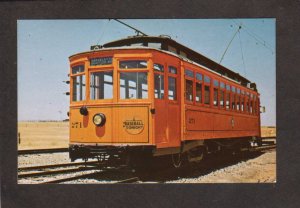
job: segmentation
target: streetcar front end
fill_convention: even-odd
[[[70,57],[70,108],[69,112],[70,132],[69,152],[71,160],[82,159],[97,158],[103,160],[116,157],[118,159],[127,157],[131,154],[151,154],[153,147],[152,134],[151,103],[151,99],[148,86],[150,81],[149,64],[150,60],[146,53],[144,56],[140,51],[114,51],[110,50],[106,51],[88,52],[75,55]]]

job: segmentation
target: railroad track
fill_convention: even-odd
[[[18,179],[35,178],[32,180],[41,179],[42,179],[46,177],[55,177],[60,174],[77,173],[81,173],[85,171],[96,170],[98,169],[98,162],[93,161],[91,162],[71,163],[57,164],[38,166],[22,167],[18,168]]]
[[[83,162],[71,163],[55,164],[46,165],[38,166],[32,166],[22,167],[18,168],[18,171],[24,171],[33,170],[37,170],[51,168],[68,167],[76,166],[81,165],[95,165],[99,163],[95,161],[91,161],[93,162]]]
[[[276,144],[273,144],[269,145],[264,145],[253,148],[255,149],[250,149],[251,152],[260,151],[274,149],[276,148]]]
[[[120,181],[115,182],[116,184],[121,183],[133,183],[141,180],[140,179],[139,177],[131,177],[133,178],[124,179]]]
[[[100,170],[98,166],[98,162],[84,162],[82,163],[72,163],[48,165],[40,166],[22,167],[18,169],[21,172],[26,172],[24,173],[19,173],[18,176],[19,179],[34,178],[33,180],[40,180],[46,178],[55,178],[59,175],[63,174],[74,173],[80,173],[80,175],[70,176],[65,176],[62,178],[56,179],[52,179],[48,181],[39,182],[39,184],[54,184],[77,180],[79,179],[92,178],[96,178],[107,175],[119,171],[125,167],[106,169]],[[137,176],[133,178],[123,179],[118,181],[114,183],[132,183],[138,180]],[[80,166],[76,168],[72,168],[53,170],[53,168],[71,167],[74,166]],[[93,172],[83,173],[90,170],[96,170]],[[28,171],[36,170],[33,172],[28,172]],[[44,170],[42,171],[36,171],[38,170]]]
[[[108,174],[114,175],[122,168],[99,170],[98,165],[97,167],[98,162],[94,161],[91,162],[69,163],[61,164],[57,164],[38,166],[22,167],[18,168],[19,173],[18,176],[19,179],[28,178],[33,178],[49,176],[52,177],[56,175],[63,174],[74,173],[78,172],[80,175],[71,176],[67,176],[63,178],[55,179],[48,181],[40,182],[44,184],[62,183],[64,182],[87,178],[98,178],[104,176]],[[112,183],[131,183],[152,181],[153,182],[164,183],[164,181],[168,180],[168,175],[177,175],[176,171],[167,170],[163,170],[157,175],[164,175],[162,178],[166,179],[161,179],[161,177],[156,178],[157,177],[144,177],[144,178],[134,174],[126,179],[117,180]],[[261,146],[252,147],[249,152],[257,152],[270,150],[276,148],[276,144],[268,142]],[[229,164],[235,164],[230,162],[225,162],[225,167],[227,163]],[[222,164],[219,168],[223,168]],[[29,172],[33,170],[35,172]],[[89,171],[96,170],[93,172]],[[83,173],[87,171],[90,172]],[[218,169],[218,167],[215,168]]]
[[[101,172],[102,171],[98,171],[96,172],[83,174],[76,176],[68,177],[60,179],[51,180],[46,182],[40,183],[43,184],[57,184],[59,183],[71,181],[81,179],[95,177],[99,176],[104,173],[107,173],[103,171]]]
[[[49,149],[36,149],[22,150],[18,150],[18,155],[31,154],[39,154],[52,153],[67,152],[68,152],[68,148],[51,148]]]
[[[96,178],[109,174],[119,171],[117,169],[113,169],[111,170],[104,170],[91,173],[84,174],[77,176],[69,177],[61,179],[52,180],[50,181],[44,182],[41,184],[54,184],[66,182],[80,179],[91,178]],[[123,183],[134,183],[140,180],[138,177],[131,177],[133,178],[123,179],[119,181],[114,182],[114,184]]]

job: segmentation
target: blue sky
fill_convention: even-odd
[[[67,80],[69,65],[68,57],[79,52],[88,51],[91,45],[100,44],[134,35],[134,31],[113,20],[18,20],[17,36],[18,48],[18,120],[59,120],[67,118],[69,99],[64,93],[69,91],[69,86],[61,81]],[[149,35],[157,36],[162,34],[169,35],[176,41],[189,47],[215,61],[219,62],[229,42],[238,28],[239,23],[243,27],[233,40],[221,64],[230,69],[245,76],[251,81],[256,83],[261,96],[261,105],[266,106],[266,113],[262,114],[262,125],[276,125],[276,72],[275,19],[159,19],[135,20],[131,19],[123,21]]]

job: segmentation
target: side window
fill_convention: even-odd
[[[198,73],[196,73],[196,94],[195,99],[196,103],[202,103],[202,82],[203,78],[202,74]]]
[[[196,82],[196,98],[195,98],[197,103],[202,103],[202,83],[198,82]]]
[[[188,69],[185,69],[185,100],[188,101],[193,102],[193,86],[194,72]]]
[[[254,95],[253,98],[253,114],[256,115],[257,113],[257,108],[256,95]]]
[[[171,100],[177,100],[177,95],[176,90],[177,92],[176,82],[176,78],[174,77],[168,77],[168,99]]]
[[[220,99],[219,104],[221,108],[224,108],[225,104],[225,84],[222,82],[220,82]]]
[[[193,101],[193,81],[191,80],[186,79],[185,81],[186,91],[186,95],[185,93],[186,98],[184,98],[188,101]]]
[[[235,106],[236,96],[236,89],[233,85],[231,88],[232,93],[231,96],[231,108],[232,110],[236,110],[236,104]]]
[[[173,66],[169,66],[168,68],[168,72],[171,74],[177,74],[177,68]]]
[[[164,67],[163,65],[156,63],[155,62],[153,66],[154,70],[154,84],[155,86],[154,91],[154,95],[156,99],[164,99]]]
[[[85,100],[86,83],[85,78],[84,69],[84,65],[80,65],[72,67],[72,84],[73,82],[72,89],[72,101],[80,101]]]
[[[177,77],[177,68],[172,66],[168,66],[168,99],[171,100],[177,100],[177,81],[176,83]]]
[[[240,109],[243,113],[244,111],[244,107],[245,109],[244,105],[245,107],[244,100],[245,100],[244,96],[244,92],[242,89],[241,91],[240,104],[241,102]]]
[[[237,92],[236,97],[236,108],[239,112],[240,110],[240,90],[238,87],[236,91]]]
[[[209,77],[205,75],[204,78],[204,104],[205,104],[209,105],[210,103],[210,77]]]
[[[250,103],[249,101],[250,105],[250,114],[253,114],[253,94],[250,94]]]
[[[213,80],[214,92],[214,99],[213,104],[214,106],[218,106],[218,101],[219,103],[218,98],[218,93],[219,81],[217,80]]]
[[[230,109],[230,97],[231,91],[230,93],[231,88],[230,90],[230,85],[227,85],[226,83],[226,109]]]
[[[154,63],[154,71],[163,72],[164,72],[164,66],[160,64],[156,63]]]
[[[246,92],[245,101],[245,111],[248,112],[249,112],[249,94],[250,93]]]
[[[160,99],[164,99],[164,75],[158,74],[154,74],[154,78],[155,90],[154,89],[155,98]]]

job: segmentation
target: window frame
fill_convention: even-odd
[[[231,110],[233,111],[237,111],[236,108],[236,86],[231,85],[231,94],[230,92],[231,96],[230,95],[231,98]],[[234,108],[233,106],[234,103]]]
[[[89,97],[87,93],[88,91],[89,93],[88,89],[89,85],[88,87],[87,70],[87,68],[85,62],[79,61],[81,62],[77,62],[70,65],[70,87],[71,85],[70,92],[70,103],[82,103],[87,101]],[[85,86],[85,90],[84,95],[85,95],[84,99],[76,101],[73,100],[74,96],[74,78],[80,76],[84,76]],[[74,74],[73,73],[73,68],[78,66],[83,66],[84,68],[83,72],[78,73]]]
[[[171,103],[178,104],[179,100],[179,88],[180,86],[178,82],[179,82],[179,78],[178,80],[179,75],[179,71],[178,67],[173,66],[176,64],[167,64],[166,67],[167,65],[165,72],[167,75],[166,74],[166,78],[165,82],[166,80],[167,90],[167,94],[166,98],[170,104]],[[176,99],[172,100],[169,99],[169,77],[175,78],[176,90],[175,88],[176,95]],[[169,67],[172,67],[176,69],[176,74],[174,73],[169,72]]]
[[[225,98],[226,94],[226,83],[222,81],[220,81],[219,84],[219,97],[220,95],[219,102],[219,108],[223,110],[226,109],[226,96]],[[223,92],[223,101],[222,99],[223,103],[223,107],[221,104],[221,92]],[[224,88],[221,87],[221,83],[224,84]]]
[[[235,101],[236,105],[235,104],[236,108],[236,111],[239,112],[241,111],[241,95],[240,97],[241,93],[241,89],[237,87],[236,88],[236,97]]]
[[[201,72],[197,72],[196,70],[195,75],[195,95],[194,97],[195,105],[202,106],[203,106],[204,102],[204,74]],[[201,95],[200,102],[198,102],[196,101],[197,89],[196,90],[197,84],[201,84]],[[197,74],[201,74],[202,78],[201,80],[197,79]]]
[[[116,84],[117,90],[116,100],[119,104],[120,102],[125,103],[140,102],[142,102],[149,101],[151,97],[150,95],[151,89],[150,91],[149,85],[151,84],[150,79],[151,71],[150,73],[150,68],[155,66],[150,66],[151,64],[150,65],[151,62],[149,57],[143,57],[135,56],[137,57],[116,58],[115,63],[116,64],[114,67],[117,73],[117,79],[116,77],[117,82],[117,86]],[[120,92],[120,76],[122,72],[129,72],[127,73],[136,72],[146,72],[147,74],[147,79],[148,91],[147,98],[140,98],[142,99],[136,98],[130,99],[126,98],[124,99],[120,98],[121,93]],[[135,61],[137,60],[146,61],[147,65],[147,67],[145,68],[132,68],[124,69],[119,67],[121,61]],[[154,80],[154,75],[153,78]]]
[[[213,85],[213,101],[212,106],[215,108],[219,108],[220,106],[219,107],[220,95],[220,88],[219,90],[220,86],[220,81],[218,79],[214,78],[212,79]],[[215,100],[215,88],[217,91],[217,96],[216,105],[214,104]],[[219,86],[215,86],[215,82],[219,83],[217,85]]]
[[[154,62],[153,63],[153,91],[154,95],[153,93],[153,98],[159,100],[165,100],[166,98],[166,77],[165,73],[166,73],[165,65],[157,62],[160,62],[158,61]],[[164,94],[162,98],[155,98],[155,75],[159,75],[163,76],[163,86]],[[154,65],[156,64],[160,64],[159,65],[163,66],[163,71],[159,71],[154,69]]]
[[[114,82],[115,71],[111,65],[105,65],[105,67],[100,67],[94,68],[96,67],[90,68],[89,69],[88,74],[89,78],[88,89],[89,94],[88,97],[88,101],[92,103],[99,103],[112,102],[114,98],[114,93],[116,85]],[[113,76],[112,77],[112,98],[108,99],[91,99],[91,92],[90,88],[91,88],[90,84],[91,76],[92,73],[103,72],[110,72],[108,71],[112,71]]]
[[[211,107],[212,104],[213,106],[212,99],[212,80],[213,80],[212,76],[207,75],[209,74],[203,73],[203,89],[204,93],[203,97],[204,95],[203,101],[203,105],[207,107]],[[205,102],[205,86],[208,86],[209,88],[209,102],[207,105]],[[209,83],[205,81],[205,77],[209,77],[210,81]]]
[[[229,83],[225,83],[225,110],[226,110],[230,111],[231,109],[231,85]],[[227,98],[229,98],[228,103],[229,101],[228,109],[227,106]],[[229,90],[228,88],[229,85]]]
[[[186,104],[194,104],[195,96],[195,81],[194,83],[195,75],[195,71],[189,67],[189,68],[184,67],[184,99]],[[192,81],[192,98],[191,102],[190,100],[187,100],[187,95],[186,97],[187,93],[186,95],[187,92],[186,87],[186,80]],[[193,72],[193,77],[188,76],[185,72],[187,70],[188,70],[192,72]]]

